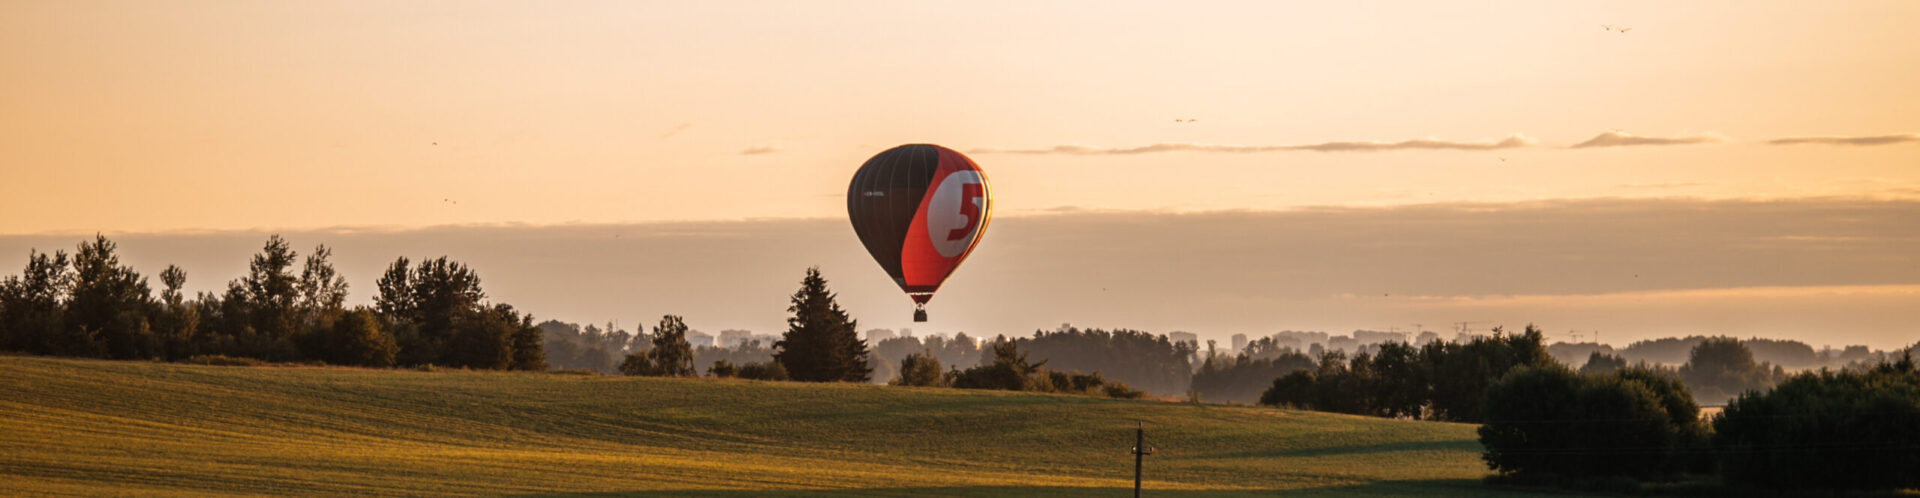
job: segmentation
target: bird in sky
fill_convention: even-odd
[[[1605,30],[1610,31],[1614,29],[1611,25],[1603,24],[1602,26],[1604,31]]]
[[[1503,157],[1499,157],[1501,158],[1497,158],[1502,162],[1507,162],[1507,158]]]
[[[1618,29],[1619,32],[1624,34],[1632,29],[1634,29],[1630,27],[1623,27]]]
[[[437,140],[436,142],[432,142],[432,146],[433,145],[437,146]]]

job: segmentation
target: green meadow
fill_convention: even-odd
[[[315,367],[233,367],[0,356],[0,494],[256,495],[893,496],[1131,496],[1135,421],[1144,422],[1154,454],[1145,458],[1148,496],[1494,496],[1512,494],[1479,484],[1485,474],[1472,425],[1403,421],[1263,408],[1004,392],[702,379],[668,379],[504,372],[380,370]]]

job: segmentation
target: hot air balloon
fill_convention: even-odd
[[[930,144],[908,144],[883,151],[866,161],[852,178],[847,197],[849,217],[855,231],[871,255],[915,303],[914,322],[926,322],[925,305],[978,242],[990,219],[992,198],[984,172],[970,159],[952,149]]]

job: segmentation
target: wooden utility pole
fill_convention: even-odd
[[[1142,471],[1143,457],[1152,453],[1152,449],[1148,447],[1144,444],[1144,422],[1136,422],[1139,424],[1136,433],[1136,444],[1133,448],[1132,452],[1135,457],[1135,498],[1139,498],[1141,494]]]

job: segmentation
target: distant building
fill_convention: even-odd
[[[754,335],[749,338],[749,342],[754,341],[758,341],[761,348],[771,348],[774,343],[778,341],[781,337],[770,335],[761,334],[763,335]]]
[[[1166,334],[1169,340],[1176,343],[1183,342],[1192,343],[1197,347],[1199,344],[1198,339],[1196,334],[1182,331],[1174,331]]]
[[[881,328],[866,330],[866,339],[870,347],[882,341],[895,338],[896,334],[893,330]]]
[[[1292,339],[1303,346],[1309,346],[1315,344],[1326,344],[1329,339],[1328,334],[1324,332],[1290,331],[1282,331],[1274,335],[1275,341],[1286,342],[1286,339]]]
[[[911,338],[914,337],[913,332],[911,328],[903,328],[899,330],[899,337]]]
[[[729,348],[733,348],[748,341],[752,333],[747,330],[732,329],[719,332],[717,341],[720,347]]]
[[[686,339],[690,346],[695,347],[711,347],[714,343],[714,336],[697,330],[689,330],[686,335]]]
[[[1326,345],[1328,350],[1337,350],[1345,352],[1351,355],[1357,352],[1361,343],[1353,338],[1346,336],[1336,336],[1329,339]]]
[[[1366,330],[1355,330],[1352,337],[1360,344],[1375,344],[1389,342],[1406,342],[1406,334],[1398,332],[1385,332]]]
[[[1248,343],[1248,339],[1246,335],[1241,333],[1236,333],[1231,336],[1232,352],[1231,350],[1230,355],[1237,355],[1245,350]]]

